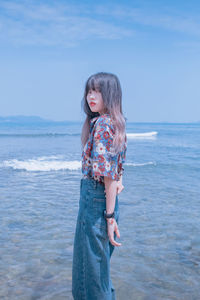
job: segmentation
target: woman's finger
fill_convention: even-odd
[[[108,233],[109,239],[111,244],[115,246],[121,246],[121,243],[116,242],[114,239],[114,232],[116,232],[117,237],[120,238],[120,234],[117,223],[116,222],[115,220],[115,226],[111,225],[111,226],[113,226],[108,229]]]
[[[121,191],[121,187],[118,187],[117,189],[117,193],[118,195]]]
[[[117,225],[116,224],[115,230],[117,237],[120,238],[120,233]]]
[[[121,185],[117,187],[117,194],[121,193],[121,191],[125,188],[123,187],[125,186]]]
[[[113,238],[109,238],[111,244],[115,246],[121,246],[121,243],[116,242]]]

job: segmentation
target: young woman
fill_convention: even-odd
[[[122,245],[114,239],[120,238],[120,234],[118,226],[119,214],[118,194],[123,190],[122,180],[123,170],[123,163],[125,162],[127,145],[126,130],[126,120],[122,112],[122,95],[120,83],[116,75],[102,72],[90,76],[86,83],[83,101],[83,107],[86,114],[86,119],[83,125],[81,138],[83,147],[82,156],[82,175],[80,187],[80,192],[79,209],[74,240],[72,275],[72,293],[75,300],[115,300],[115,291],[110,276],[110,259],[115,246]]]

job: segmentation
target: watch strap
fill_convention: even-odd
[[[109,214],[105,212],[107,211],[105,209],[104,211],[104,218],[107,218],[105,219],[110,218],[114,218],[115,216],[115,212],[113,211],[114,212]]]

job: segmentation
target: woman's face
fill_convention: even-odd
[[[87,101],[90,108],[92,112],[97,112],[101,114],[105,113],[104,112],[104,105],[102,96],[100,92],[93,90],[89,90],[88,94],[87,95]]]

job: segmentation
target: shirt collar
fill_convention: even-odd
[[[95,121],[96,121],[96,119],[100,116],[98,116],[93,118],[89,121],[92,123]]]
[[[110,114],[106,113],[101,115],[100,115],[91,119],[90,122],[92,123],[96,121],[98,117],[108,115]]]

